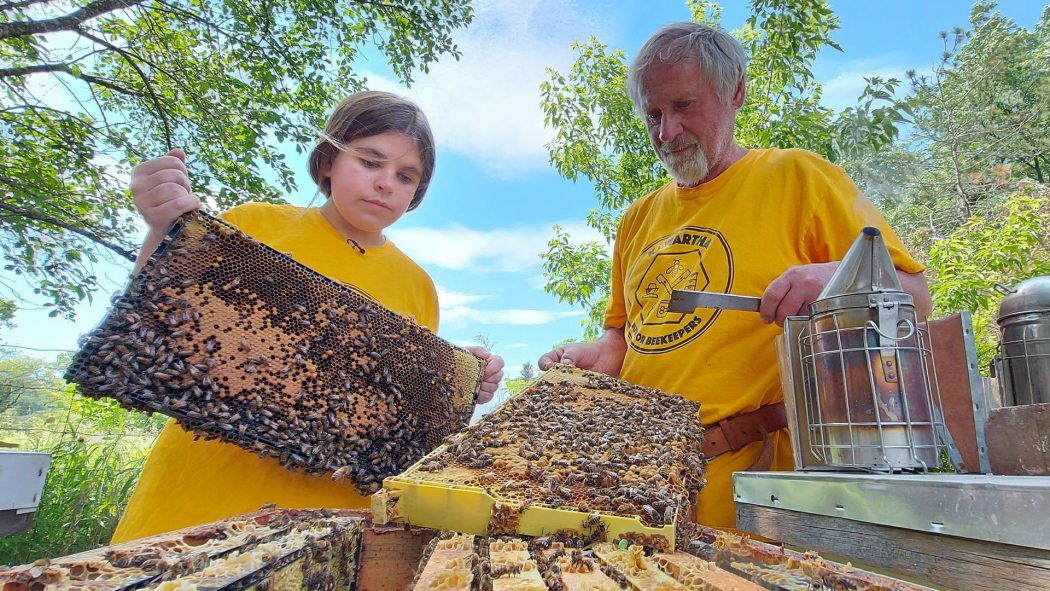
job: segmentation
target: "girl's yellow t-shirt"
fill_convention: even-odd
[[[701,403],[701,420],[706,425],[783,400],[773,341],[782,328],[762,322],[757,312],[700,310],[684,315],[667,311],[671,289],[684,289],[761,296],[768,285],[791,266],[841,260],[864,226],[879,227],[896,267],[912,274],[925,268],[910,256],[883,217],[840,168],[814,154],[800,149],[755,149],[711,181],[694,188],[683,188],[671,183],[633,203],[621,221],[615,242],[611,295],[604,322],[605,328],[623,328],[628,347],[620,378],[677,394]],[[725,454],[709,464],[708,483],[700,497],[698,521],[713,526],[732,527],[734,523],[731,472],[745,469],[758,457],[762,444],[757,442],[735,453]],[[790,439],[781,431],[772,440],[776,450],[774,469],[792,469]]]
[[[284,469],[275,458],[262,458],[235,445],[217,440],[197,440],[171,419],[157,439],[111,542],[117,543],[253,511],[271,503],[281,507],[326,508],[368,508],[369,499],[359,494],[348,480],[333,481],[329,475],[309,475]],[[221,216],[252,237],[285,254],[317,272],[367,294],[392,310],[407,316],[436,332],[438,321],[437,291],[428,274],[388,240],[383,246],[366,248],[364,255],[351,246],[322,216],[318,208],[252,203],[231,209]]]

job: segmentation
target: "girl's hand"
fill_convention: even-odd
[[[161,235],[167,232],[179,215],[200,208],[200,202],[192,193],[188,172],[185,164],[186,154],[180,149],[173,149],[165,155],[139,164],[132,171],[130,186],[135,207],[143,217],[149,226],[152,233]]]
[[[477,404],[483,404],[489,402],[493,397],[503,376],[504,360],[498,355],[492,353],[483,347],[475,346],[468,346],[464,348],[480,358],[486,361],[483,371],[482,381],[478,389],[477,396]]]

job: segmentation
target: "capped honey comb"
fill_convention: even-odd
[[[86,396],[114,398],[126,407],[170,415],[186,428],[206,438],[221,438],[262,455],[277,456],[286,467],[300,467],[311,473],[332,472],[351,479],[362,493],[374,492],[384,477],[401,472],[469,421],[484,362],[445,341],[411,319],[395,313],[348,286],[322,276],[248,236],[226,222],[198,211],[182,216],[138,275],[134,276],[125,292],[115,297],[111,311],[98,327],[87,335],[65,376]]]
[[[246,589],[295,590],[348,588],[355,583],[357,552],[365,519],[348,511],[267,509],[254,513],[66,557],[0,570],[0,587],[6,591],[77,588],[86,591],[110,591],[138,589],[194,589],[233,590]]]
[[[568,366],[555,366],[501,407],[441,446],[403,474],[385,480],[384,489],[373,496],[373,511],[377,524],[387,520],[481,535],[521,534],[542,535],[565,529],[596,539],[625,539],[650,546],[673,549],[675,520],[686,514],[704,483],[703,432],[698,413],[699,405],[684,398]]]

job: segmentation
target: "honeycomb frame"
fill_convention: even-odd
[[[227,440],[261,456],[276,456],[286,467],[350,478],[362,494],[373,492],[385,477],[400,472],[468,423],[485,362],[440,338],[410,318],[397,314],[347,285],[329,279],[247,235],[223,220],[198,211],[181,216],[140,272],[133,277],[98,327],[82,338],[81,347],[64,375],[86,397],[115,399],[125,407],[166,414],[199,436]]]
[[[0,570],[0,589],[76,588],[88,591],[147,589],[211,589],[227,591],[246,589],[291,589],[350,588],[356,580],[358,553],[366,520],[360,512],[340,510],[263,509],[257,512],[51,560]]]
[[[400,475],[385,479],[383,488],[371,497],[375,523],[395,522],[478,535],[549,535],[563,530],[594,539],[625,540],[672,551],[677,520],[686,517],[704,481],[703,431],[699,418],[699,405],[684,398],[561,364],[544,373],[504,405],[443,444]]]

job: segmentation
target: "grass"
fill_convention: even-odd
[[[68,408],[52,408],[29,416],[13,416],[9,410],[0,416],[0,439],[17,443],[20,451],[44,451],[52,454],[51,465],[31,530],[23,533],[0,538],[0,564],[14,565],[30,563],[38,559],[58,557],[106,545],[129,498],[162,419],[125,411],[113,402],[88,400],[68,391]]]

